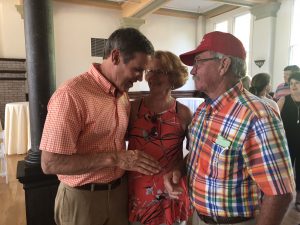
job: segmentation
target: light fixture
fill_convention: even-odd
[[[261,59],[263,60],[254,60],[255,64],[260,68],[264,65],[265,60]]]

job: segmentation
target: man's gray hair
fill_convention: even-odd
[[[215,52],[214,51],[215,57],[221,58],[220,59],[224,57],[229,57],[231,60],[231,64],[229,69],[236,77],[240,79],[246,75],[246,64],[245,60],[244,60],[240,58],[228,55],[225,55],[221,53]]]

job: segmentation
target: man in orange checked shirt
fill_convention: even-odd
[[[146,154],[137,150],[125,150],[125,134],[127,129],[130,106],[127,90],[132,87],[134,82],[142,80],[143,74],[149,59],[154,52],[153,47],[149,40],[137,30],[132,28],[118,29],[109,36],[105,48],[105,54],[102,64],[92,64],[90,70],[67,82],[54,93],[49,102],[47,115],[40,146],[42,153],[42,169],[47,174],[57,174],[60,181],[55,203],[55,220],[58,225],[70,224],[75,225],[123,225],[128,224],[127,197],[127,181],[124,175],[125,170],[136,171],[150,176],[160,170],[159,163]]]
[[[295,188],[293,173],[284,130],[280,115],[262,100],[244,89],[240,79],[245,76],[246,66],[246,53],[241,41],[231,34],[215,31],[205,35],[199,46],[194,50],[180,55],[181,60],[187,65],[193,66],[191,73],[194,77],[196,89],[208,95],[205,102],[200,105],[196,111],[189,127],[189,152],[186,169],[188,186],[190,199],[195,209],[193,225],[218,224],[257,225],[280,225],[292,197],[292,193]],[[176,198],[180,193],[177,183],[181,173],[186,171],[176,169],[165,176],[165,185],[170,195]]]

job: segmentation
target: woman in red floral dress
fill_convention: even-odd
[[[165,189],[163,181],[163,175],[169,171],[175,166],[182,162],[183,158],[183,141],[186,135],[187,127],[191,120],[192,114],[189,108],[176,101],[171,95],[171,90],[178,88],[184,85],[189,76],[186,67],[182,65],[178,57],[170,52],[157,51],[153,57],[146,72],[146,77],[150,90],[150,94],[144,98],[136,100],[132,104],[128,134],[129,136],[129,149],[136,149],[141,150],[151,155],[161,163],[162,171],[158,174],[149,176],[134,172],[129,172],[129,219],[132,224],[157,225],[162,224],[170,225],[179,223],[183,221],[187,221],[192,212],[187,192],[186,178],[182,179],[179,184],[182,194],[179,199],[170,199]]]

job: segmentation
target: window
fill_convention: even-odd
[[[243,44],[246,51],[246,56],[247,56],[246,60],[247,64],[247,68],[249,68],[249,64],[250,46],[250,39],[251,21],[251,17],[250,13],[249,13],[235,17],[234,22],[234,30],[233,34],[238,38],[240,39]],[[249,74],[249,71],[247,71],[247,74]]]
[[[243,44],[245,48],[246,52],[247,74],[250,75],[251,71],[250,61],[252,52],[251,51],[251,43],[252,29],[253,21],[251,13],[246,9],[241,8],[212,18],[208,19],[206,27],[206,32],[217,31],[227,32],[232,34],[239,38]]]
[[[300,66],[300,30],[295,26],[297,26],[296,23],[300,21],[300,13],[299,15],[300,7],[300,0],[294,0],[294,6],[292,16],[291,38],[290,43],[290,65],[296,65]]]
[[[215,24],[215,29],[214,29],[215,31],[228,32],[228,21],[225,21],[221,22]]]

